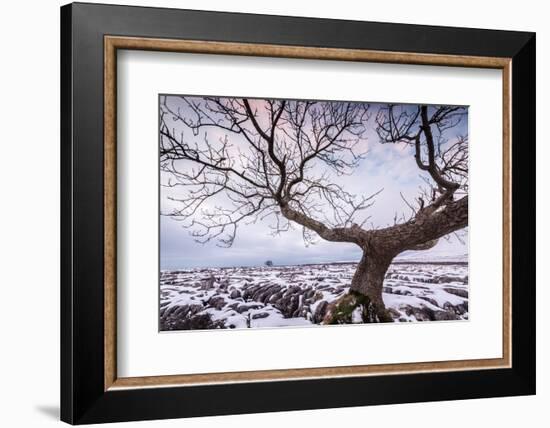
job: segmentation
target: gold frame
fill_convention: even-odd
[[[447,55],[291,46],[146,38],[105,36],[104,41],[104,390],[134,388],[246,382],[382,375],[413,373],[505,368],[511,367],[511,216],[511,62],[511,58]],[[471,67],[501,69],[503,74],[503,326],[503,350],[501,358],[411,363],[272,370],[118,378],[116,372],[116,164],[116,53],[118,49],[274,57],[409,64]]]

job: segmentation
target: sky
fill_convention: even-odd
[[[214,240],[205,244],[197,243],[190,234],[190,230],[182,227],[180,223],[169,217],[160,215],[160,268],[164,270],[181,268],[200,267],[258,266],[270,260],[276,265],[282,265],[347,261],[358,261],[361,256],[361,249],[355,244],[335,243],[317,239],[315,244],[307,246],[303,242],[301,227],[296,227],[277,236],[270,234],[269,221],[259,221],[254,224],[240,224],[234,244],[229,248],[221,248]],[[369,223],[376,227],[384,227],[393,224],[395,215],[409,214],[410,210],[400,195],[401,192],[407,200],[412,200],[420,194],[419,189],[424,183],[421,177],[423,173],[416,166],[413,147],[402,144],[380,144],[374,126],[374,113],[368,124],[369,128],[364,139],[359,142],[369,150],[366,158],[360,162],[352,176],[334,177],[348,192],[360,195],[369,195],[383,189],[377,197],[373,206],[368,209]],[[423,256],[427,259],[436,259],[442,257],[460,256],[468,253],[467,230],[461,233],[461,241],[452,235],[444,239],[440,239],[438,244],[430,250],[424,251]],[[160,207],[161,213],[169,211],[178,204],[168,199],[168,196],[177,197],[177,190],[160,187]],[[226,135],[237,145],[243,143],[231,134],[216,130],[217,134],[210,128],[208,138],[222,138]],[[467,119],[464,119],[447,137],[467,134]],[[377,112],[378,104],[371,104],[372,111]],[[406,252],[400,256],[410,256],[417,252]],[[202,133],[196,138],[205,138]]]

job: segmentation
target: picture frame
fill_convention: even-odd
[[[370,405],[535,394],[535,33],[213,12],[74,3],[61,7],[61,420],[77,424]],[[282,58],[498,69],[502,71],[503,219],[502,356],[498,358],[352,366],[316,367],[160,376],[119,377],[117,373],[117,194],[117,52],[122,50]]]

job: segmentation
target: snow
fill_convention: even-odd
[[[355,262],[329,264],[261,267],[200,268],[161,272],[160,295],[161,329],[181,329],[171,322],[185,316],[207,315],[217,325],[211,328],[263,328],[317,325],[323,317],[316,313],[324,302],[329,304],[348,292],[352,277],[356,268]],[[462,261],[455,262],[429,263],[398,261],[389,267],[384,284],[383,299],[395,322],[435,320],[468,320],[468,265]],[[357,308],[352,314],[352,323],[361,323],[361,309]]]
[[[351,319],[352,317],[352,323],[362,323],[362,318],[361,314],[362,310],[362,307],[358,306],[360,307],[355,308],[352,314]]]
[[[431,253],[427,254],[423,251],[418,252],[413,252],[409,254],[400,256],[395,259],[395,263],[406,262],[417,262],[429,264],[431,263],[436,264],[444,264],[448,263],[467,264],[468,262],[468,254],[448,255],[435,254]]]

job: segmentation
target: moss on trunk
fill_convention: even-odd
[[[375,303],[368,297],[351,289],[349,292],[329,305],[325,316],[321,324],[333,325],[338,324],[367,323],[393,322],[393,320],[391,316],[384,307]]]

